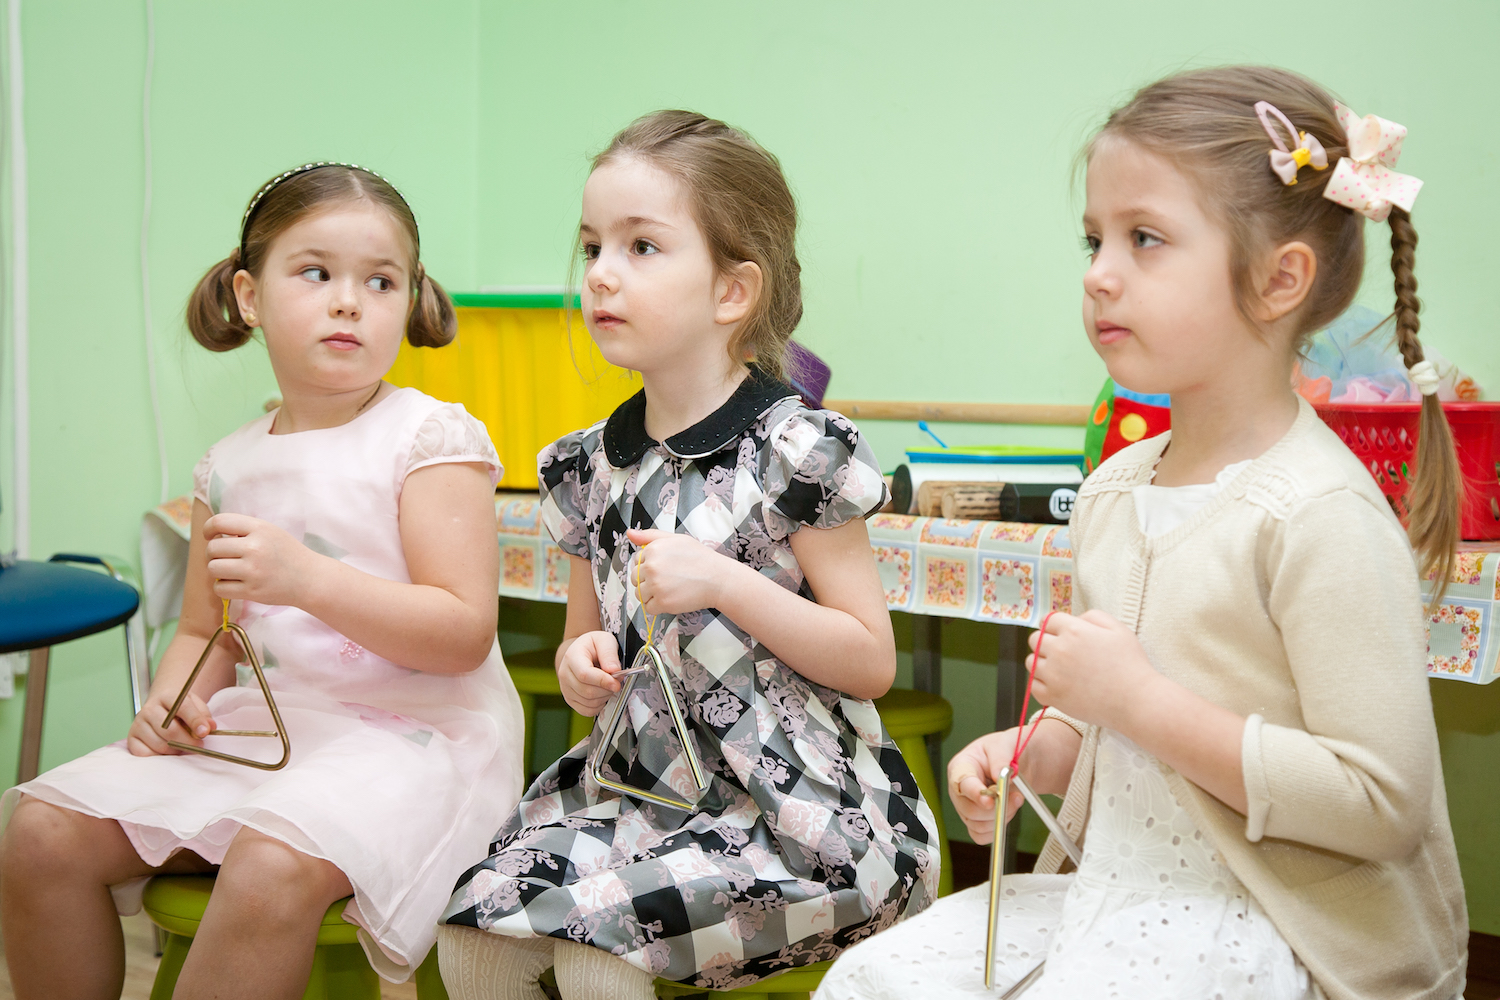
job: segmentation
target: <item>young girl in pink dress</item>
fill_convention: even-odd
[[[417,225],[405,200],[377,174],[347,164],[310,164],[274,178],[250,201],[238,248],[203,277],[188,307],[188,323],[197,340],[213,351],[233,350],[261,330],[284,403],[216,444],[195,469],[193,533],[180,625],[128,737],[6,792],[2,805],[8,822],[0,852],[0,920],[17,998],[118,998],[124,973],[118,912],[132,912],[149,875],[218,870],[217,884],[176,988],[175,997],[301,997],[309,977],[317,925],[326,909],[342,897],[372,964],[387,979],[403,981],[428,952],[455,873],[473,860],[520,797],[522,725],[519,702],[496,645],[497,562],[491,496],[501,468],[485,429],[461,408],[384,382],[404,336],[417,346],[442,346],[455,335],[452,304],[420,264]],[[267,730],[273,725],[263,694],[233,641],[221,638],[175,723],[161,730],[169,708],[226,611],[255,646],[291,741],[291,760],[283,770],[261,770],[171,748],[170,740],[275,762],[279,743],[214,734],[216,730]]]

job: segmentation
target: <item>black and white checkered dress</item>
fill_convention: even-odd
[[[495,838],[490,856],[460,878],[445,921],[518,937],[548,936],[594,944],[657,976],[714,990],[743,986],[788,969],[835,957],[849,946],[929,905],[936,896],[939,861],[935,820],[871,703],[813,683],[791,669],[723,614],[707,609],[660,622],[657,636],[710,782],[701,796],[694,791],[660,692],[639,684],[629,706],[627,732],[606,758],[608,769],[634,787],[663,789],[697,806],[689,813],[602,789],[589,775],[586,760],[600,728],[540,776]],[[643,394],[626,401],[605,423],[560,439],[539,456],[545,523],[562,549],[589,560],[603,628],[618,636],[627,666],[646,640],[646,621],[626,576],[634,548],[624,535],[629,526],[687,533],[812,600],[788,540],[800,527],[831,528],[866,514],[884,502],[884,484],[873,454],[850,422],[834,412],[808,410],[790,388],[753,370],[729,401],[704,421],[660,444],[646,436]]]

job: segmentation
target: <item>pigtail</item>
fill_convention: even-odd
[[[252,329],[241,316],[233,286],[234,276],[242,267],[238,247],[229,256],[209,269],[192,292],[186,311],[187,324],[195,340],[210,351],[223,352],[240,347],[251,339]]]
[[[423,265],[419,263],[416,271],[417,295],[407,326],[407,340],[414,347],[441,347],[453,342],[457,332],[456,315],[452,301],[440,284],[428,276]]]
[[[1440,601],[1451,577],[1460,530],[1460,506],[1463,484],[1453,437],[1437,394],[1423,395],[1417,447],[1417,474],[1409,494],[1409,539],[1419,555],[1422,574],[1434,581],[1429,611]],[[1408,369],[1425,359],[1418,337],[1420,304],[1413,269],[1417,235],[1407,212],[1395,206],[1390,211],[1392,262],[1396,300],[1395,314],[1396,343]]]

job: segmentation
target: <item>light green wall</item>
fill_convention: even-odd
[[[831,395],[847,398],[1090,403],[1105,374],[1082,334],[1079,313],[1084,259],[1067,175],[1073,156],[1092,127],[1136,87],[1179,67],[1237,61],[1270,62],[1309,72],[1363,113],[1377,112],[1411,128],[1401,166],[1428,181],[1414,216],[1421,238],[1418,269],[1431,343],[1500,391],[1500,352],[1493,347],[1485,233],[1500,217],[1496,199],[1473,193],[1500,167],[1500,134],[1473,125],[1494,90],[1491,47],[1500,34],[1500,6],[1485,2],[1406,5],[1386,0],[1361,4],[1356,19],[1343,4],[1302,4],[1291,13],[1243,4],[1177,2],[998,3],[986,0],[933,4],[764,2],[751,6],[657,1],[584,5],[572,3],[486,4],[481,68],[480,281],[555,284],[563,274],[587,161],[631,117],[665,106],[691,107],[743,127],[779,156],[800,202],[806,312],[798,337],[832,363]],[[1368,303],[1384,312],[1390,308],[1388,231],[1373,225]],[[921,438],[913,426],[870,425],[866,429],[888,467]],[[1079,432],[949,427],[958,442],[1041,437],[1078,440]]]
[[[208,445],[255,414],[275,386],[258,347],[212,357],[185,338],[180,309],[197,276],[232,247],[245,199],[269,174],[309,159],[353,159],[391,176],[416,208],[430,271],[452,290],[562,282],[588,157],[633,116],[664,106],[691,106],[746,128],[780,156],[800,200],[806,315],[799,336],[833,365],[832,395],[866,398],[1087,403],[1105,375],[1080,332],[1076,203],[1069,197],[1068,164],[1091,127],[1135,87],[1177,67],[1233,61],[1276,62],[1314,75],[1362,112],[1377,112],[1412,129],[1401,166],[1428,182],[1414,216],[1422,239],[1418,262],[1428,341],[1500,393],[1490,278],[1500,206],[1487,187],[1500,173],[1500,134],[1487,126],[1500,7],[1485,0],[1409,4],[1301,5],[1293,14],[1250,6],[1178,2],[1023,4],[973,0],[918,6],[888,2],[719,4],[365,0],[344,3],[157,1],[152,292],[173,494],[187,491],[191,467]],[[25,0],[23,28],[31,179],[33,554],[69,549],[135,554],[140,513],[156,501],[158,478],[144,363],[139,263],[143,4]],[[1500,691],[1438,683],[1436,701],[1475,927],[1500,934],[1500,860],[1491,847],[1498,821],[1490,760],[1500,754]],[[123,735],[130,714],[117,633],[56,649],[43,765],[54,765]],[[950,749],[983,731],[993,699],[993,628],[950,622],[945,688],[961,710]],[[950,441],[1076,442],[1077,430],[945,426]],[[887,467],[920,438],[913,427],[872,422],[865,428]],[[1383,227],[1372,227],[1367,305],[1390,307]],[[0,778],[13,773],[21,698],[0,703]],[[0,489],[10,502],[9,423],[0,427]],[[11,545],[10,516],[0,514],[0,547]]]

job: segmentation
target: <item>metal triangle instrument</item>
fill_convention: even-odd
[[[696,790],[700,793],[707,789],[708,782],[693,745],[683,711],[672,686],[670,673],[660,653],[649,641],[637,655],[631,667],[617,676],[625,678],[624,684],[615,699],[606,722],[593,749],[590,767],[594,780],[604,787],[623,794],[690,812],[695,804],[673,796],[635,787],[609,778],[603,771],[604,760],[619,734],[620,727],[626,718],[626,704],[638,681],[657,682],[664,698],[673,727],[689,767]]]
[[[997,783],[988,790],[996,798],[995,833],[990,862],[990,892],[986,942],[984,982],[986,989],[994,989],[994,971],[998,950],[999,911],[1006,840],[1005,804],[1009,794],[1009,787],[1013,783],[1062,847],[1076,868],[1082,864],[1081,850],[1046,804],[1020,775],[1008,765],[997,774]],[[1017,997],[1039,977],[1044,963],[1039,963],[1001,996],[1001,1000]]]
[[[203,652],[179,693],[160,728],[166,731],[177,717],[181,707],[214,649],[219,636],[228,633],[240,645],[257,680],[272,718],[274,730],[217,730],[211,735],[240,737],[279,738],[282,748],[281,758],[275,762],[261,762],[178,741],[168,741],[168,745],[177,749],[263,770],[278,770],[286,766],[290,756],[290,742],[273,696],[249,636],[241,626],[229,620],[228,613],[229,602],[225,600],[223,621],[210,638]]]

